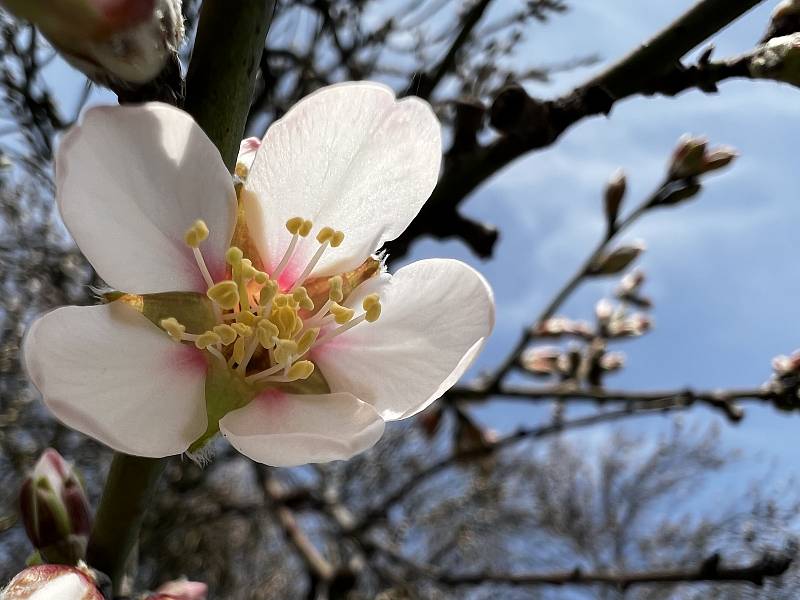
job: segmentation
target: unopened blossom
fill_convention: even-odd
[[[69,62],[93,80],[103,84],[129,85],[146,83],[158,75],[169,57],[176,54],[184,34],[180,0],[0,0],[2,5],[19,17],[31,21],[62,55]]]
[[[720,169],[728,165],[739,156],[736,150],[728,146],[720,146],[709,149],[707,139],[697,136],[685,135],[680,138],[671,158],[668,168],[668,178],[675,180],[696,177],[709,172]]]
[[[19,496],[20,512],[27,535],[33,545],[48,562],[61,562],[74,565],[84,555],[91,527],[91,511],[88,500],[80,480],[70,464],[54,449],[48,448],[42,453],[33,470],[23,481]]]
[[[277,466],[345,459],[373,445],[382,435],[385,421],[407,418],[424,409],[457,381],[476,356],[493,326],[493,300],[487,283],[475,270],[456,260],[422,260],[389,275],[374,252],[404,231],[436,185],[441,156],[441,128],[428,104],[416,98],[396,100],[389,89],[369,82],[329,86],[304,99],[268,130],[250,166],[239,164],[235,186],[214,145],[188,115],[165,104],[93,108],[63,140],[56,158],[56,200],[67,228],[96,271],[114,291],[103,306],[60,308],[38,319],[30,328],[23,347],[27,371],[53,413],[66,424],[124,453],[153,457],[200,451],[220,431],[236,449],[257,461]]]
[[[208,587],[205,583],[185,580],[175,580],[162,585],[153,593],[147,596],[145,600],[207,600]]]
[[[16,575],[0,593],[0,600],[104,600],[104,595],[97,589],[92,572],[83,565],[76,567],[52,564],[29,567]]]

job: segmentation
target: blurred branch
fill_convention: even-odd
[[[749,582],[755,585],[763,585],[765,578],[777,577],[785,573],[791,565],[795,557],[796,549],[788,548],[780,553],[764,552],[760,558],[747,565],[739,567],[722,567],[720,554],[714,554],[705,559],[698,567],[669,569],[624,573],[583,572],[579,567],[571,571],[538,574],[534,573],[502,574],[487,572],[468,575],[452,575],[446,574],[435,577],[438,582],[451,586],[496,583],[514,585],[578,585],[609,584],[624,590],[634,585],[660,583],[683,583],[708,581],[729,582]]]
[[[457,54],[467,41],[487,9],[492,0],[477,0],[463,16],[457,34],[448,48],[440,62],[428,72],[423,72],[413,77],[406,92],[407,95],[412,94],[424,99],[429,99],[442,80],[455,66]]]
[[[458,213],[459,204],[483,182],[524,153],[551,145],[571,126],[586,117],[609,113],[615,102],[636,94],[654,94],[662,86],[666,93],[674,94],[693,83],[708,92],[710,73],[720,78],[742,74],[742,63],[708,65],[681,74],[680,60],[685,54],[763,0],[702,0],[655,36],[594,78],[562,97],[549,101],[533,100],[521,87],[513,87],[499,93],[494,99],[490,112],[492,125],[502,135],[491,143],[464,152],[455,147],[446,154],[442,177],[427,203],[403,235],[388,245],[391,255],[405,255],[411,242],[422,235],[430,235],[436,238],[462,237],[463,219]],[[484,257],[490,256],[494,241],[490,232],[484,240],[476,239],[473,226],[466,241],[477,255]]]
[[[651,414],[662,414],[666,412],[685,409],[686,405],[666,400],[644,403],[633,403],[626,408],[558,422],[548,425],[531,428],[521,428],[507,436],[492,440],[487,440],[480,446],[463,450],[459,450],[444,458],[429,465],[416,473],[392,493],[385,497],[383,501],[368,511],[350,527],[348,533],[356,533],[364,531],[388,516],[390,509],[434,476],[459,463],[485,457],[503,448],[508,447],[525,440],[541,438],[568,430],[583,428],[632,416]]]
[[[741,409],[735,401],[751,400],[779,405],[784,408],[776,391],[766,388],[699,391],[690,388],[660,391],[610,390],[600,388],[592,389],[577,389],[566,386],[539,387],[508,384],[502,384],[492,393],[492,397],[502,397],[523,401],[558,400],[584,401],[605,404],[613,402],[635,402],[640,403],[669,401],[686,406],[698,403],[720,410],[732,421],[739,421],[744,416]],[[453,402],[468,400],[485,400],[487,396],[485,391],[478,387],[461,386],[452,388],[446,397]]]

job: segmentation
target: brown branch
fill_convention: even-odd
[[[502,384],[492,393],[492,397],[500,397],[525,401],[559,400],[592,402],[598,404],[606,404],[616,402],[629,402],[641,403],[670,401],[687,407],[699,403],[722,411],[732,421],[742,420],[743,412],[736,402],[748,400],[773,404],[783,409],[787,408],[780,395],[768,388],[735,389],[725,390],[695,390],[691,388],[659,391],[609,390],[600,388],[590,389],[578,389],[564,386],[539,387],[509,384]],[[479,387],[461,386],[450,390],[446,397],[450,402],[473,401],[482,401],[487,399],[486,391]]]
[[[440,181],[423,209],[402,236],[388,245],[391,255],[405,255],[411,242],[424,234],[442,239],[461,236],[460,224],[454,217],[461,202],[487,179],[516,159],[531,151],[551,145],[571,126],[586,117],[609,113],[614,103],[631,95],[660,93],[671,95],[695,86],[708,92],[712,81],[746,74],[743,62],[715,63],[686,70],[680,66],[680,58],[763,0],[702,0],[655,36],[592,79],[566,95],[551,101],[542,101],[531,98],[518,86],[500,93],[494,100],[491,110],[492,124],[502,135],[486,146],[480,146],[469,152],[448,152]],[[476,243],[469,241],[471,248],[480,256],[490,256],[493,243],[488,239]]]
[[[763,585],[766,578],[779,577],[789,569],[795,557],[795,550],[791,547],[779,553],[764,552],[762,556],[747,565],[735,567],[721,566],[719,554],[714,554],[706,558],[698,567],[654,570],[627,573],[599,572],[585,572],[578,568],[571,571],[548,573],[534,573],[504,574],[487,572],[463,575],[439,575],[435,580],[449,586],[493,584],[522,585],[583,585],[606,584],[625,589],[635,585],[648,584],[668,584],[716,581],[721,582],[748,582],[759,586]]]

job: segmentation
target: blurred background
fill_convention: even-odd
[[[797,269],[799,90],[787,84],[743,78],[720,82],[717,95],[692,88],[673,97],[638,95],[615,103],[609,115],[583,118],[554,143],[515,160],[458,202],[459,214],[484,233],[476,246],[456,229],[441,237],[434,226],[413,231],[390,249],[390,270],[423,257],[448,256],[468,261],[485,275],[495,290],[498,320],[494,333],[461,388],[415,419],[391,425],[375,449],[346,463],[286,470],[262,468],[220,443],[215,461],[202,469],[187,460],[172,460],[138,548],[140,589],[183,575],[209,583],[212,598],[248,599],[275,598],[796,598],[800,560],[762,584],[694,581],[715,565],[761,567],[793,555],[798,526],[797,414],[760,387],[774,377],[772,359],[800,347],[800,280]],[[633,0],[502,0],[473,3],[450,0],[368,1],[306,0],[277,2],[247,132],[258,136],[299,98],[327,83],[352,79],[379,80],[401,93],[425,90],[447,130],[445,150],[459,144],[457,114],[473,107],[481,117],[476,143],[490,143],[503,133],[489,125],[488,109],[502,87],[516,82],[533,98],[562,98],[670,23],[695,2],[644,3]],[[32,316],[62,304],[92,304],[91,285],[102,284],[67,236],[53,205],[52,153],[60,134],[89,105],[116,102],[116,96],[69,67],[29,25],[2,14],[0,37],[0,336],[0,582],[19,571],[31,550],[16,516],[18,484],[44,448],[52,445],[81,469],[93,500],[99,496],[110,452],[52,420],[21,370],[18,345]],[[624,215],[661,185],[678,138],[686,132],[734,147],[740,155],[730,166],[703,178],[703,191],[688,201],[647,213],[611,243],[612,248],[643,242],[647,249],[630,264],[646,276],[632,300],[617,289],[627,269],[583,282],[557,311],[567,332],[531,338],[522,367],[503,377],[504,384],[541,392],[510,398],[469,387],[503,363],[527,330],[605,235],[604,189],[616,168],[627,173]],[[684,59],[689,66],[711,42],[715,57],[732,57],[751,50],[763,38],[776,2],[762,2]],[[640,574],[682,569],[686,577],[671,583],[574,585],[582,573]],[[603,298],[628,311],[611,319],[643,319],[648,325],[617,334],[597,333],[608,324]],[[715,390],[744,390],[742,403],[704,401]],[[183,2],[189,33],[196,22],[198,2]],[[605,403],[603,390],[624,391]],[[425,79],[442,65],[441,80]]]

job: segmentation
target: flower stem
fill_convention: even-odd
[[[203,0],[195,43],[187,78],[187,94],[185,107],[216,145],[229,169],[234,167],[253,93],[257,70],[274,9],[274,1],[230,2],[226,0]],[[168,460],[136,457],[115,453],[97,513],[87,552],[88,563],[111,576],[115,595],[120,593],[130,553],[137,541],[145,512]]]
[[[93,567],[107,574],[112,579],[115,595],[119,594],[128,558],[137,540],[146,510],[161,474],[166,466],[167,459],[154,459],[130,456],[116,451],[112,461],[101,500],[97,512],[87,552],[87,561]]]

